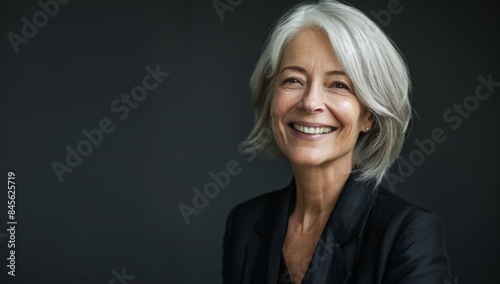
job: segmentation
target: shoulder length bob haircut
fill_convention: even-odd
[[[276,79],[282,53],[285,47],[302,28],[318,28],[326,32],[341,64],[354,85],[354,90],[360,102],[374,114],[374,126],[370,132],[360,134],[354,148],[353,165],[358,174],[358,181],[381,183],[385,174],[391,165],[397,158],[403,146],[406,131],[412,112],[409,100],[410,78],[406,64],[395,45],[376,24],[360,11],[350,6],[331,0],[323,0],[316,3],[306,3],[297,5],[282,16],[276,23],[268,37],[250,80],[250,88],[252,95],[252,106],[255,117],[255,125],[249,136],[242,144],[244,152],[265,152],[271,156],[279,156],[281,152],[273,138],[271,143],[262,139],[272,129],[270,107],[275,90]]]

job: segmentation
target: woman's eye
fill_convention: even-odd
[[[297,78],[293,77],[291,78],[287,78],[283,81],[282,85],[289,84],[300,84],[300,82]]]
[[[334,82],[331,86],[334,88],[343,89],[350,90],[349,86],[346,84],[342,82]]]

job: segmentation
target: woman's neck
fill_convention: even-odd
[[[292,165],[296,186],[296,198],[295,207],[292,213],[293,220],[301,224],[302,229],[307,229],[319,223],[325,223],[333,209],[342,190],[351,172],[351,168],[350,164],[340,163],[340,167],[336,167],[331,165],[326,167],[318,166],[302,166]]]

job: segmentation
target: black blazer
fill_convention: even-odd
[[[448,258],[445,247],[445,227],[436,215],[409,203],[382,188],[374,190],[373,186],[355,182],[355,176],[351,175],[347,181],[331,214],[319,241],[305,277],[302,283],[361,283],[365,284],[378,283],[408,283],[439,284],[452,283]],[[279,274],[281,255],[288,219],[295,202],[295,184],[293,179],[289,186],[281,190],[265,194],[236,206],[230,213],[227,221],[223,249],[223,283],[278,283],[279,278],[286,281],[285,276]]]

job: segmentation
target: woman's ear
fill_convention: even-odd
[[[362,117],[361,125],[362,127],[361,131],[366,133],[373,129],[373,128],[375,124],[375,116],[370,110],[366,109],[365,109],[363,114]]]

